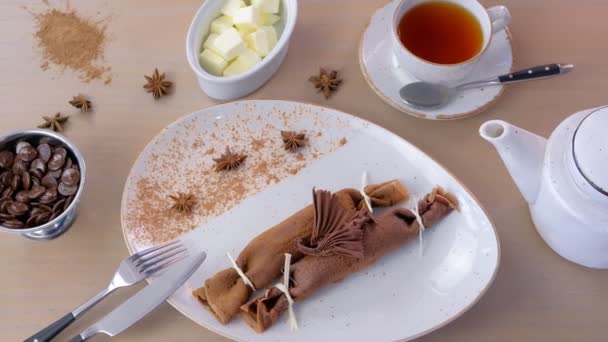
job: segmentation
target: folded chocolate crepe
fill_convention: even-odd
[[[296,303],[310,296],[323,286],[340,281],[352,274],[369,266],[384,255],[404,245],[407,241],[418,237],[420,226],[415,213],[406,208],[392,208],[377,216],[372,217],[364,208],[355,212],[338,206],[338,200],[336,196],[324,191],[315,191],[314,195],[315,224],[310,239],[304,238],[296,243],[296,250],[306,256],[291,264],[289,294]],[[288,308],[288,300],[285,293],[274,287],[267,290],[265,294],[242,306],[242,317],[253,329],[260,333],[264,331],[277,321]],[[424,227],[428,228],[442,219],[456,207],[456,200],[439,187],[418,202],[418,213],[423,223]]]
[[[264,288],[272,283],[281,273],[284,252],[292,255],[292,260],[296,261],[304,255],[297,247],[297,241],[310,239],[313,228],[314,212],[313,205],[308,205],[285,220],[259,235],[251,241],[240,254],[236,260],[237,265],[251,282],[256,289]],[[243,279],[234,268],[228,268],[218,273],[206,280],[204,286],[193,291],[193,295],[215,315],[221,323],[227,323],[240,311],[240,307],[249,300],[253,290]],[[373,206],[390,206],[409,197],[407,190],[397,179],[386,183],[369,185],[364,190],[371,200]],[[336,205],[344,210],[355,211],[357,207],[365,206],[363,197],[357,189],[344,189],[334,194]]]

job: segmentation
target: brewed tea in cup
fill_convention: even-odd
[[[509,11],[503,6],[496,6],[486,10],[477,0],[403,0],[396,8],[393,20],[393,50],[398,63],[407,71],[420,80],[436,83],[452,84],[463,80],[472,70],[475,63],[488,47],[494,34],[504,29],[510,21]]]

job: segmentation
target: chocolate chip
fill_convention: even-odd
[[[52,202],[56,199],[58,194],[56,188],[47,188],[46,190],[39,199],[40,203],[44,204],[48,204]]]
[[[64,210],[63,208],[66,202],[66,199],[65,198],[58,200],[54,205],[51,212],[60,212]]]
[[[52,153],[52,152],[51,148],[49,144],[43,143],[38,146],[37,149],[39,156],[42,160],[42,161],[46,163],[47,162],[50,160]]]
[[[29,172],[32,177],[38,180],[38,183],[40,183],[40,179],[43,177],[44,173],[37,169],[33,170],[30,170]]]
[[[48,163],[47,166],[49,170],[58,170],[62,168],[65,163],[65,157],[60,154],[56,153],[54,153]]]
[[[52,208],[43,204],[41,204],[40,203],[39,208],[47,212],[52,212]]]
[[[27,172],[28,168],[27,162],[24,161],[20,159],[16,159],[13,164],[12,169],[13,173],[19,175],[25,172]]]
[[[14,174],[12,179],[11,181],[11,185],[10,185],[13,190],[16,191],[19,186],[20,182],[20,176],[16,174]]]
[[[29,142],[25,141],[19,141],[16,145],[15,150],[17,154],[18,155],[19,155],[23,148],[30,147],[31,147],[31,144]]]
[[[36,220],[37,220],[39,215],[31,214],[31,215],[27,220],[25,224],[26,227],[33,227],[37,225]]]
[[[61,182],[65,184],[66,185],[77,185],[80,179],[80,172],[77,170],[72,168],[68,168],[63,171],[61,178]]]
[[[5,213],[9,212],[7,211],[8,205],[10,205],[12,201],[13,200],[7,199],[5,199],[0,201],[0,211],[1,213]]]
[[[24,227],[24,223],[21,221],[17,219],[10,219],[12,220],[8,220],[1,223],[1,225],[7,228],[19,229]]]
[[[15,199],[20,202],[26,203],[30,201],[29,195],[29,191],[23,190],[21,191],[20,191],[15,195]]]
[[[33,199],[37,199],[45,193],[46,189],[44,186],[39,186],[41,185],[36,186],[36,184],[28,193],[28,197],[33,200]]]
[[[0,152],[0,168],[9,169],[12,165],[14,158],[14,156],[12,152],[5,150]]]
[[[22,147],[18,153],[18,157],[22,160],[28,162],[32,161],[32,160],[36,159],[36,158],[38,154],[37,150],[30,145],[29,144],[26,146]]]
[[[66,162],[64,166],[64,170],[67,169],[68,169],[72,168],[73,164],[73,163],[72,159],[68,157],[66,160]]]
[[[60,194],[67,197],[75,194],[78,188],[78,185],[68,185],[62,182],[60,184],[59,182],[58,189],[57,187],[59,194]]]
[[[8,213],[16,216],[20,216],[24,214],[29,210],[29,206],[26,204],[22,202],[15,201],[10,204],[7,209]]]
[[[62,171],[63,170],[59,169],[57,170],[49,171],[48,173],[52,175],[55,179],[59,179],[61,177]]]
[[[33,160],[30,166],[30,171],[37,170],[42,173],[45,173],[46,171],[46,164],[43,159],[39,158]]]
[[[41,180],[41,185],[46,186],[44,187],[50,188],[57,187],[57,181],[55,177],[53,177],[53,175],[49,173],[47,173]]]
[[[0,182],[1,182],[6,186],[10,186],[12,181],[13,175],[12,171],[9,170],[4,172],[0,175]]]
[[[36,207],[32,209],[30,213],[31,216],[36,216],[42,213],[47,212],[46,210],[45,212],[45,210],[38,207]]]
[[[64,211],[68,209],[72,202],[73,202],[74,196],[71,196],[67,198],[63,208]]]
[[[61,147],[58,147],[54,149],[54,154],[58,154],[58,155],[62,156],[63,159],[66,159],[67,155],[67,150],[65,148]]]
[[[14,191],[11,187],[7,187],[2,193],[0,197],[2,199],[11,197],[14,192]]]
[[[24,190],[29,190],[31,186],[31,177],[29,173],[27,172],[26,172],[22,174],[21,177],[22,186]]]
[[[31,178],[32,187],[40,186],[40,181],[39,177],[32,172],[30,172]]]
[[[52,221],[53,220],[61,214],[63,212],[55,212],[51,214],[49,213],[47,213],[51,216],[48,219],[48,221]]]
[[[45,223],[55,218],[54,216],[53,218],[50,212],[46,212],[39,215],[36,221],[36,225],[40,225]],[[61,213],[57,213],[58,216]]]
[[[5,213],[0,213],[0,220],[7,220],[14,219],[15,217],[14,215]]]

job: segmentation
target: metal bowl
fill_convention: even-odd
[[[38,144],[41,139],[53,146],[62,146],[67,150],[68,154],[78,166],[80,170],[80,181],[78,189],[72,202],[64,212],[54,219],[42,225],[36,227],[19,229],[0,226],[0,231],[22,235],[27,238],[35,240],[48,240],[56,238],[68,230],[74,221],[77,215],[82,194],[85,183],[86,167],[84,159],[80,152],[74,144],[62,135],[48,130],[33,129],[13,132],[0,137],[0,150],[4,149],[8,147],[12,148],[18,141],[26,141],[32,144]]]

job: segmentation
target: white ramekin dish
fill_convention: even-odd
[[[213,75],[204,70],[200,65],[198,57],[201,51],[202,44],[208,33],[211,21],[218,17],[225,0],[206,0],[196,13],[188,31],[186,45],[187,60],[198,79],[201,89],[210,97],[222,100],[229,100],[242,97],[254,91],[264,84],[277,70],[286,56],[291,35],[294,29],[297,18],[297,0],[282,0],[280,14],[281,19],[275,26],[278,36],[277,43],[270,53],[259,63],[244,73],[229,77],[222,77]]]

